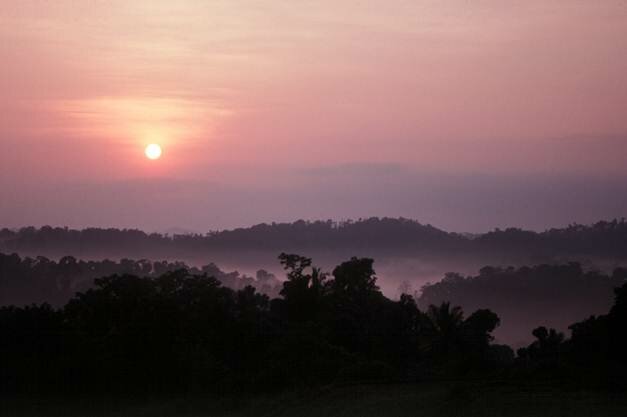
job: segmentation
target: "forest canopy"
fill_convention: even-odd
[[[492,334],[501,322],[497,312],[484,308],[469,312],[447,301],[420,309],[411,295],[403,294],[399,300],[389,300],[379,291],[372,258],[353,258],[340,264],[329,275],[313,265],[310,258],[284,253],[279,257],[287,276],[278,298],[271,299],[249,286],[237,291],[223,286],[218,280],[206,274],[195,275],[184,269],[144,278],[132,275],[115,275],[97,279],[93,288],[77,294],[62,308],[56,309],[47,304],[0,308],[0,354],[5,360],[0,377],[2,392],[115,393],[129,392],[170,393],[206,390],[213,392],[265,392],[297,387],[310,387],[341,381],[414,381],[444,377],[500,374],[509,378],[557,376],[587,384],[607,381],[623,384],[626,366],[627,283],[615,290],[615,301],[609,312],[571,325],[572,337],[540,325],[532,331],[536,341],[514,353],[509,346],[494,344]]]

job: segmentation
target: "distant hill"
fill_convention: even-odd
[[[402,218],[371,218],[354,221],[298,221],[291,223],[258,224],[247,228],[210,232],[206,234],[170,234],[146,233],[140,230],[87,228],[82,230],[45,226],[40,228],[26,227],[18,230],[0,229],[0,251],[7,253],[14,252],[31,255],[58,257],[70,254],[81,258],[116,257],[186,259],[218,253],[261,252],[273,252],[273,257],[283,251],[311,254],[320,252],[367,253],[376,256],[453,256],[502,258],[510,262],[524,261],[545,262],[557,258],[566,259],[587,257],[620,260],[627,258],[627,222],[623,220],[601,221],[591,225],[574,225],[537,232],[513,228],[492,231],[484,234],[470,235],[444,231],[433,226]]]
[[[319,249],[362,248],[393,251],[398,250],[421,249],[442,250],[448,247],[465,244],[467,239],[459,235],[443,231],[432,226],[405,219],[373,218],[364,220],[337,223],[330,220],[309,222],[301,220],[291,223],[260,224],[247,228],[211,232],[204,234],[171,234],[146,233],[140,230],[87,228],[82,230],[45,226],[41,228],[27,227],[15,231],[7,229],[0,230],[0,251],[32,254],[89,256],[95,253],[106,252],[108,256],[158,257],[174,257],[178,255],[203,254],[209,251],[273,251],[277,253],[287,250],[294,252]]]
[[[206,274],[217,279],[223,285],[233,289],[239,289],[252,285],[258,292],[277,298],[282,282],[272,274],[264,270],[258,270],[254,277],[241,274],[237,271],[225,272],[212,263],[198,267],[191,267],[180,261],[174,262],[123,259],[118,262],[109,260],[95,261],[88,261],[77,259],[71,256],[66,256],[57,261],[40,256],[33,258],[20,256],[16,254],[8,255],[0,253],[0,305],[27,305],[47,302],[55,306],[62,306],[78,291],[83,291],[93,286],[94,279],[115,275],[133,275],[141,277],[157,277],[165,273],[180,270],[185,270],[194,275]]]

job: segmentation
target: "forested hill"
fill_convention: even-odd
[[[291,223],[260,224],[247,228],[211,232],[204,234],[166,235],[154,233],[149,234],[139,230],[100,229],[94,228],[79,230],[46,226],[41,228],[28,227],[15,231],[4,229],[0,232],[0,251],[7,252],[46,254],[70,254],[79,256],[93,252],[105,252],[109,255],[144,257],[150,258],[194,254],[210,251],[248,251],[252,250],[271,251],[275,254],[285,250],[295,251],[311,249],[363,248],[381,250],[441,250],[466,244],[466,239],[459,235],[440,230],[432,226],[405,219],[372,218],[365,220],[341,222],[325,221],[310,222],[301,220]]]
[[[618,259],[627,259],[627,223],[624,219],[598,222],[592,225],[575,225],[538,232],[510,228],[472,236],[446,231],[408,219],[370,218],[365,220],[338,222],[324,221],[260,224],[248,228],[211,232],[206,234],[168,235],[131,230],[89,228],[81,230],[46,226],[41,228],[28,227],[17,230],[4,229],[0,230],[0,251],[7,253],[14,252],[33,255],[60,256],[71,254],[78,257],[98,256],[148,258],[184,258],[224,251],[259,251],[277,253],[286,250],[294,252],[305,251],[309,253],[322,250],[335,251],[367,251],[378,254],[402,256],[424,254],[449,255],[462,254],[474,256],[487,253],[508,256],[532,256],[541,260],[557,257],[585,256]]]
[[[466,276],[456,273],[448,273],[438,282],[423,286],[420,293],[415,294],[418,306],[424,309],[433,304],[438,305],[443,302],[450,302],[468,311],[484,308],[498,311],[504,325],[498,331],[496,335],[499,339],[517,345],[526,340],[532,329],[532,323],[541,323],[564,331],[576,320],[594,315],[602,314],[610,305],[614,289],[627,283],[627,268],[616,268],[608,273],[592,270],[585,271],[579,263],[566,264],[525,266],[518,268],[510,267],[504,268],[487,266],[481,269],[477,275]]]
[[[7,255],[0,253],[0,306],[13,304],[22,305],[49,303],[55,306],[60,306],[67,302],[76,292],[86,290],[92,287],[95,279],[113,275],[133,275],[141,277],[157,277],[166,273],[182,270],[195,275],[205,274],[218,280],[222,285],[236,290],[251,286],[259,292],[272,297],[278,297],[281,283],[274,275],[262,269],[257,270],[254,277],[234,271],[228,272],[222,270],[216,265],[212,263],[198,267],[191,266],[179,261],[173,262],[123,259],[118,262],[109,260],[93,261],[80,260],[70,256],[65,256],[58,261],[54,261],[41,256],[35,258],[21,257],[16,254]]]

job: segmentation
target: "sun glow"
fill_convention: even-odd
[[[160,158],[162,154],[162,150],[160,146],[157,144],[149,144],[145,149],[145,154],[147,158],[152,160],[156,160]]]

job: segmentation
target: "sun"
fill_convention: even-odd
[[[152,160],[156,160],[160,158],[162,154],[162,150],[159,144],[149,144],[145,149],[145,154],[147,158]]]

